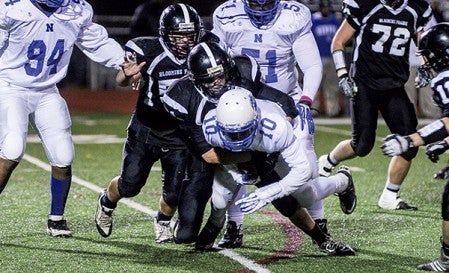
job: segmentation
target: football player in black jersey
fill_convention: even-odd
[[[185,75],[187,71],[186,57],[191,48],[200,41],[218,41],[215,35],[204,30],[201,19],[193,8],[184,4],[175,4],[167,7],[160,16],[160,37],[138,37],[127,42],[125,48],[127,59],[123,65],[123,70],[117,74],[117,82],[123,86],[139,83],[142,76],[142,83],[140,87],[136,107],[128,127],[128,134],[123,154],[121,175],[112,179],[108,187],[100,193],[95,222],[98,230],[103,237],[111,236],[112,228],[112,213],[120,199],[137,195],[146,182],[153,164],[157,161],[161,161],[163,191],[158,212],[155,221],[156,243],[174,240],[178,243],[191,243],[195,241],[201,227],[205,207],[210,196],[212,183],[208,177],[210,172],[206,171],[200,163],[196,165],[178,129],[178,121],[165,110],[160,99],[171,83]],[[170,224],[177,208],[178,218],[173,239]]]
[[[442,109],[443,113],[443,117],[422,128],[415,133],[408,135],[391,134],[385,138],[382,147],[384,154],[391,156],[396,156],[407,152],[412,147],[417,147],[429,144],[426,149],[426,153],[430,160],[437,162],[440,155],[449,149],[449,44],[449,23],[439,23],[423,33],[418,47],[418,51],[424,58],[427,62],[426,65],[434,70],[438,74],[431,80],[431,85],[433,92],[432,98],[436,105]],[[449,271],[449,181],[447,181],[442,196],[442,206],[443,230],[441,254],[440,257],[428,263],[419,265],[417,269],[440,272]]]
[[[182,126],[184,130],[188,131],[193,149],[211,166],[215,164],[228,164],[233,162],[229,160],[225,161],[220,155],[221,149],[211,147],[207,142],[203,134],[202,125],[205,116],[211,109],[215,108],[219,98],[222,94],[234,86],[239,86],[251,91],[257,98],[270,100],[278,103],[289,117],[296,117],[298,113],[293,100],[290,96],[261,82],[261,73],[257,62],[252,58],[245,55],[230,57],[227,52],[216,43],[199,43],[189,54],[188,61],[189,75],[182,78],[172,85],[162,98],[162,101],[169,112],[183,122]],[[293,197],[288,196],[272,202],[274,206],[313,239],[320,251],[333,255],[354,255],[355,251],[351,247],[336,241],[328,234],[319,227],[304,208],[298,208],[298,203]],[[219,214],[212,213],[198,237],[195,246],[197,250],[208,250],[212,248],[213,244],[225,222],[225,209],[221,209]],[[275,173],[271,172],[274,158],[269,155],[257,153],[253,153],[252,158],[255,170],[261,181],[256,186],[263,186],[279,178],[272,178]],[[239,167],[242,172],[240,179],[242,183],[251,183],[253,178],[247,161],[244,168],[242,163]]]
[[[409,66],[408,57],[412,39],[417,40],[432,15],[431,9],[428,3],[424,0],[345,0],[343,11],[346,17],[333,39],[331,48],[338,76],[340,80],[339,85],[345,95],[351,98],[352,139],[345,140],[339,143],[330,153],[319,158],[320,175],[329,175],[336,165],[343,161],[358,156],[363,157],[369,154],[375,143],[378,114],[380,112],[391,132],[405,135],[416,132],[417,120],[413,105],[410,101],[405,91],[404,86],[409,76]],[[412,160],[417,155],[417,148],[412,148],[406,153],[393,157],[390,162],[386,184],[377,204],[380,208],[392,210],[400,209],[411,210],[417,210],[416,206],[408,204],[399,197],[399,190],[409,170]],[[345,44],[353,37],[355,41],[351,71],[347,70],[343,54]],[[429,72],[423,66],[420,71],[418,80],[422,80]]]

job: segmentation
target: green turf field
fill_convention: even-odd
[[[441,195],[445,182],[432,179],[432,174],[445,165],[446,158],[437,164],[430,162],[421,149],[413,164],[412,169],[402,189],[402,198],[418,206],[419,210],[415,212],[397,211],[385,211],[377,208],[377,200],[384,186],[389,159],[381,154],[381,137],[387,134],[386,126],[379,126],[378,133],[379,139],[373,152],[365,158],[355,159],[344,163],[352,168],[358,197],[358,207],[352,215],[345,215],[340,210],[337,197],[332,196],[326,199],[326,213],[330,230],[334,237],[351,245],[358,253],[353,257],[329,257],[319,252],[309,239],[299,233],[292,239],[291,226],[276,213],[271,205],[245,218],[244,247],[236,250],[201,253],[194,252],[191,245],[155,244],[151,214],[157,209],[161,186],[159,168],[155,169],[143,191],[129,202],[120,203],[115,213],[113,234],[108,238],[102,238],[96,231],[94,217],[99,189],[107,186],[111,178],[119,174],[122,148],[129,114],[73,114],[73,134],[76,141],[76,158],[73,165],[74,178],[66,210],[66,218],[74,234],[73,238],[57,239],[48,237],[45,232],[49,203],[48,165],[41,145],[30,138],[25,158],[16,170],[0,198],[0,272],[207,272],[327,272],[421,272],[415,269],[417,264],[429,261],[439,255],[441,228],[440,211]],[[316,148],[318,155],[328,152],[340,141],[350,136],[350,125],[322,125],[317,119]]]

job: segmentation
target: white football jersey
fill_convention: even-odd
[[[38,91],[53,86],[64,78],[66,74],[74,44],[78,46],[86,55],[94,61],[109,67],[119,68],[119,64],[123,62],[124,52],[121,46],[115,41],[109,38],[105,28],[92,22],[93,13],[91,5],[83,0],[69,0],[60,8],[53,13],[45,12],[38,8],[31,0],[0,0],[0,80],[10,84]]]
[[[311,14],[309,9],[304,5],[295,1],[281,1],[277,16],[270,25],[264,26],[259,29],[252,24],[249,18],[245,13],[243,4],[241,0],[232,0],[224,3],[215,10],[213,17],[213,28],[212,32],[216,34],[228,49],[231,55],[239,55],[244,54],[252,56],[257,60],[261,67],[262,77],[266,83],[275,88],[289,94],[301,92],[298,83],[298,73],[296,67],[297,62],[294,50],[294,42],[306,34],[313,38],[311,30]],[[321,66],[321,62],[315,40],[311,39],[316,49],[316,60]],[[316,92],[314,89],[310,95],[312,99]],[[318,86],[321,79],[321,75],[314,75],[318,77]],[[303,44],[303,48],[306,49],[309,47]]]
[[[280,152],[278,165],[283,165],[287,166],[276,166],[276,169],[288,169],[288,172],[280,174],[282,180],[265,187],[273,187],[280,190],[273,191],[273,196],[269,199],[273,200],[291,194],[300,186],[309,181],[312,175],[312,167],[306,155],[306,151],[294,133],[293,127],[288,121],[285,114],[277,104],[269,101],[256,99],[256,103],[258,108],[258,125],[254,139],[248,150],[259,151],[269,153]],[[203,132],[209,144],[215,147],[226,148],[218,131],[216,121],[216,109],[209,111],[204,120],[203,127]]]

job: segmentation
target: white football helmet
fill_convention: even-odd
[[[239,87],[236,87],[224,93],[220,98],[217,105],[216,112],[217,125],[220,137],[224,144],[225,148],[234,152],[240,152],[248,149],[252,143],[254,139],[258,123],[257,109],[255,99],[250,91]]]

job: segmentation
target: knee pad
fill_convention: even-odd
[[[140,187],[136,187],[136,184],[130,183],[124,180],[120,177],[118,181],[118,190],[121,197],[129,198],[138,195],[141,189]]]
[[[360,142],[362,141],[358,141],[357,144],[355,141],[351,141],[351,145],[354,151],[357,156],[362,157],[367,156],[371,151],[374,145],[374,140],[371,145],[369,142],[362,142],[362,145]]]
[[[22,157],[25,151],[26,145],[26,135],[23,135],[19,133],[13,132],[9,132],[5,137],[2,144],[1,151],[2,157],[8,160],[15,161],[19,161]]]
[[[284,216],[286,217],[290,217],[294,214],[298,207],[299,206],[297,201],[294,197],[290,196],[286,196],[279,199],[274,200],[272,203],[275,208]]]
[[[413,148],[408,148],[410,149],[406,152],[400,155],[402,156],[402,157],[408,161],[409,161],[416,157],[416,156],[418,152],[418,147],[411,147]]]
[[[442,215],[442,219],[446,221],[449,221],[449,181],[448,181],[445,186],[444,189],[442,196],[442,207],[441,211]]]
[[[69,166],[72,164],[74,157],[74,147],[72,139],[69,134],[60,134],[59,137],[47,139],[44,144],[44,147],[48,156],[50,162],[52,166],[63,167]]]
[[[177,223],[174,230],[174,242],[178,244],[187,244],[194,243],[199,232],[199,228],[196,229],[196,232],[192,227],[186,226],[181,226]]]
[[[168,205],[173,206],[177,206],[178,204],[178,194],[174,192],[164,192],[163,195],[163,199]]]

